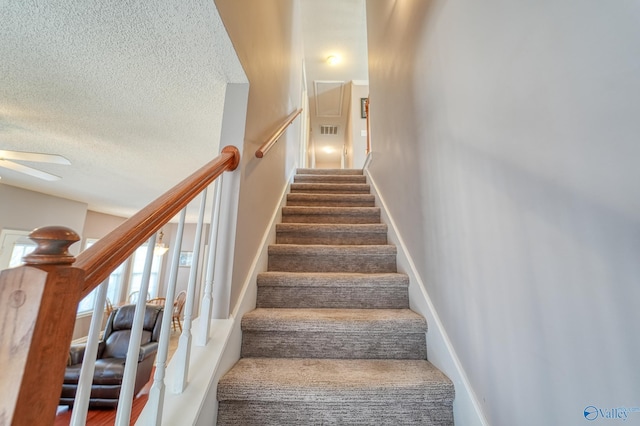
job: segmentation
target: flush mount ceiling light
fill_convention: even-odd
[[[331,55],[327,57],[326,61],[329,65],[333,66],[338,64],[340,61],[340,57],[336,55]]]
[[[325,153],[330,154],[334,152],[334,148],[329,146],[326,146],[322,149]]]

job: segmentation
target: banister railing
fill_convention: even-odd
[[[255,153],[256,158],[262,158],[273,146],[277,142],[281,135],[285,132],[288,127],[297,117],[302,111],[302,107],[290,114],[278,128],[260,147]]]
[[[0,386],[0,426],[9,425],[52,424],[55,417],[79,301],[101,283],[140,246],[150,238],[148,248],[153,247],[155,233],[180,212],[182,227],[186,206],[224,172],[235,170],[239,164],[240,152],[233,146],[226,146],[220,155],[164,194],[75,258],[68,253],[68,247],[81,238],[68,228],[50,227],[35,230],[30,236],[38,245],[37,249],[25,258],[26,265],[0,272]],[[129,424],[129,410],[123,410],[123,419],[117,419],[117,424]],[[141,298],[136,311],[136,317],[143,316],[145,301]],[[237,189],[238,175],[229,182],[230,190]],[[163,315],[173,315],[170,303]],[[165,341],[159,345],[168,344],[168,330],[164,330]],[[237,199],[237,195],[229,195],[230,199]],[[77,424],[83,424],[81,418]]]
[[[82,292],[82,297],[86,296],[100,283],[120,264],[131,255],[140,244],[145,241],[178,213],[205,188],[226,170],[234,170],[239,163],[240,155],[238,149],[232,146],[226,146],[222,151],[220,155],[164,194],[126,221],[112,232],[97,242],[78,256],[74,266],[85,271],[86,275]]]

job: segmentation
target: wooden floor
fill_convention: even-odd
[[[116,409],[99,409],[89,410],[87,416],[86,425],[91,426],[111,426],[115,423]],[[132,405],[130,425],[134,425],[137,419],[141,413],[148,399],[148,394],[152,381],[149,381],[134,400]],[[66,426],[70,424],[72,410],[65,406],[59,406],[55,421],[53,426]],[[172,331],[169,346],[168,360],[170,359],[177,347],[179,337],[179,333]],[[152,379],[155,371],[155,366],[151,374]]]
[[[89,410],[86,419],[86,425],[97,426],[110,426],[114,425],[116,414],[116,409],[102,409],[100,410]],[[142,394],[133,400],[130,425],[134,425],[137,419],[145,405],[148,399],[148,394]],[[72,411],[67,408],[69,407],[60,407],[53,426],[65,426],[70,424],[71,416]]]

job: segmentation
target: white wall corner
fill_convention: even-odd
[[[388,225],[388,235],[389,243],[396,245],[398,270],[408,275],[410,280],[409,291],[410,308],[425,317],[428,325],[427,340],[427,357],[430,362],[448,376],[455,386],[454,417],[456,424],[468,426],[488,426],[489,424],[482,410],[476,395],[472,388],[465,371],[455,351],[433,304],[427,292],[423,281],[418,273],[413,261],[382,196],[381,196],[375,181],[371,176],[368,169],[371,159],[370,154],[365,163],[365,173],[371,186],[377,204],[381,209],[382,221]]]

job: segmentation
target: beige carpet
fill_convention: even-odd
[[[426,340],[427,324],[424,318],[409,309],[407,276],[397,272],[395,247],[387,243],[387,226],[380,222],[380,209],[376,207],[365,177],[360,170],[327,170],[299,169],[283,210],[283,223],[276,226],[276,242],[269,247],[268,271],[258,275],[257,308],[242,318],[242,358],[220,381],[218,387],[218,425],[452,425],[454,389],[450,380],[426,360]]]

